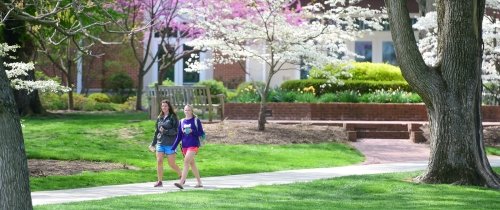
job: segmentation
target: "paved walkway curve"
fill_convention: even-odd
[[[287,184],[297,182],[303,182],[321,179],[353,175],[374,174],[423,170],[426,168],[429,151],[427,145],[423,144],[414,144],[406,140],[396,140],[364,139],[351,144],[366,155],[366,160],[363,164],[340,167],[308,169],[282,171],[263,173],[248,174],[214,177],[203,177],[204,189],[216,189],[231,188],[252,187],[260,185]],[[81,201],[102,199],[112,197],[132,195],[139,195],[180,191],[173,185],[174,181],[164,181],[164,187],[156,188],[152,187],[155,182],[85,188],[64,190],[32,192],[32,197],[33,205],[54,204]],[[184,190],[199,190],[200,188],[193,188],[195,181],[192,179],[188,179]],[[491,166],[500,167],[500,157],[490,157]]]
[[[346,176],[352,175],[371,174],[423,170],[426,166],[426,162],[415,162],[411,163],[396,163],[384,164],[362,165],[357,165],[341,167],[294,170],[262,173],[235,175],[203,178],[204,189],[218,189],[229,188],[252,187],[259,185],[288,184],[289,183],[310,181],[318,179]],[[101,199],[118,196],[137,195],[178,191],[180,190],[173,185],[174,181],[164,181],[163,187],[156,188],[152,187],[155,182],[132,184],[107,186],[64,190],[33,192],[32,197],[33,205],[50,204],[90,200]],[[187,187],[183,190],[192,190],[195,182],[192,178],[186,182]]]
[[[430,150],[429,145],[424,143],[414,143],[407,139],[358,139],[357,142],[349,143],[362,153],[366,157],[364,164],[373,164],[388,163],[401,162],[424,161],[429,161]]]

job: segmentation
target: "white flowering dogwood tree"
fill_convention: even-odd
[[[489,12],[484,15],[484,20],[482,24],[482,32],[484,45],[482,69],[483,88],[483,96],[485,96],[489,103],[498,104],[500,103],[499,93],[500,83],[500,48],[499,44],[500,38],[500,24],[498,16],[500,11],[500,1],[496,0],[486,0],[486,7]],[[425,36],[418,40],[418,46],[423,58],[427,65],[432,66],[436,66],[439,59],[437,56],[438,42],[437,12],[433,11],[425,14],[425,16],[419,17],[417,21],[413,26],[417,30],[425,32]]]
[[[482,32],[488,30],[483,23],[487,21],[484,17],[486,0],[456,0],[452,1],[436,0],[436,13],[426,15],[428,19],[421,19],[416,28],[421,29],[426,29],[436,36],[423,39],[419,50],[410,19],[406,1],[394,0],[386,0],[386,4],[397,57],[403,75],[410,85],[422,98],[426,106],[429,119],[430,137],[430,158],[427,170],[416,180],[425,183],[442,183],[485,186],[493,188],[500,188],[500,178],[492,169],[486,156],[484,143],[481,111],[482,99],[482,74],[484,54],[488,48],[484,46],[489,38]],[[485,59],[485,63],[491,62]]]
[[[247,1],[233,0],[222,1],[204,0],[193,3],[188,9],[181,10],[188,19],[194,20],[189,23],[202,30],[202,36],[188,43],[196,49],[212,51],[212,58],[199,61],[190,62],[190,71],[196,71],[203,70],[215,64],[240,63],[250,60],[259,62],[265,66],[264,87],[258,90],[261,99],[258,126],[259,131],[265,129],[265,121],[266,100],[270,87],[271,80],[277,72],[289,70],[297,70],[297,66],[303,64],[320,68],[327,64],[338,64],[351,60],[355,55],[346,48],[346,41],[351,41],[370,30],[382,28],[378,20],[380,11],[372,10],[351,5],[347,6],[346,1],[339,1],[333,0],[301,6],[300,1],[292,0],[251,0]],[[336,82],[335,75],[330,75],[330,82]],[[361,28],[360,23],[371,27]],[[246,72],[252,78],[250,72]],[[290,64],[295,65],[292,69]]]

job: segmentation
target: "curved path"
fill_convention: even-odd
[[[421,144],[414,143],[407,139],[358,139],[357,142],[351,142],[351,144],[363,154],[364,154],[366,159],[363,164],[372,164],[389,163],[400,162],[423,161],[428,161],[430,152],[429,146],[428,144],[420,143]]]
[[[320,179],[330,178],[353,175],[372,174],[399,172],[422,170],[426,169],[429,152],[428,144],[414,144],[408,140],[368,139],[361,139],[356,142],[350,143],[366,156],[366,161],[362,164],[340,167],[294,170],[273,172],[213,177],[203,178],[204,189],[217,189],[230,188],[253,187],[259,185],[288,184],[298,182],[305,182]],[[180,190],[173,186],[174,181],[164,181],[164,187],[156,188],[152,187],[155,182],[120,185],[106,186],[87,188],[64,190],[33,192],[32,197],[33,205],[51,204],[102,199],[111,197],[133,195],[140,195],[158,193],[174,192]],[[193,188],[195,181],[188,178],[185,190],[202,190],[199,188]],[[500,167],[500,157],[490,157],[490,162],[492,166]]]

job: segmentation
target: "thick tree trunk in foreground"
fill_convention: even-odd
[[[430,145],[431,149],[430,160],[427,171],[417,179],[425,183],[442,183],[485,186],[493,188],[500,188],[500,179],[492,170],[485,153],[483,142],[481,107],[481,91],[482,38],[481,29],[484,10],[484,0],[437,0],[438,24],[439,29],[438,58],[438,63],[436,67],[427,67],[418,50],[405,1],[395,0],[386,0],[393,39],[395,43],[398,61],[401,67],[403,75],[413,89],[417,91],[424,101],[428,111],[431,134]]]
[[[10,85],[10,82],[7,78],[4,67],[0,66],[0,209],[15,209],[17,210],[32,209],[32,204],[29,183],[29,176],[27,162],[27,158],[25,154],[25,147],[20,123],[20,119],[16,109],[16,105]]]

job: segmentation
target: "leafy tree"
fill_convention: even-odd
[[[436,0],[437,40],[436,63],[431,66],[427,65],[417,46],[408,11],[406,1],[392,0],[386,0],[392,36],[395,43],[396,53],[403,75],[410,85],[422,98],[426,106],[429,117],[431,155],[427,171],[418,177],[418,181],[426,183],[439,183],[462,184],[486,186],[493,188],[500,188],[500,179],[493,171],[486,156],[483,140],[483,132],[481,112],[482,92],[481,69],[483,57],[483,46],[482,27],[485,4],[485,0],[458,0],[454,1]]]

